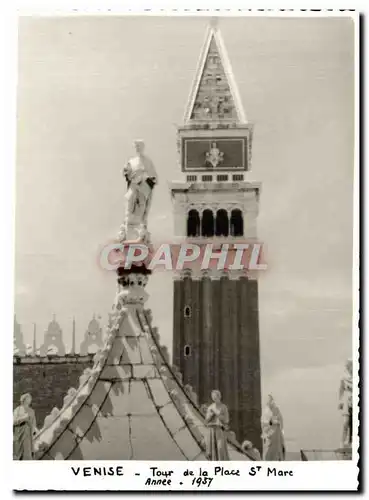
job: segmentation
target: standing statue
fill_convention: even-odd
[[[262,416],[262,426],[264,449],[264,461],[285,461],[285,446],[283,428],[283,418],[281,412],[276,404],[272,395],[269,394],[267,404]]]
[[[343,419],[342,448],[350,447],[352,443],[352,375],[352,360],[350,359],[346,361],[345,370],[340,382],[339,395],[339,408],[342,412]]]
[[[32,399],[31,395],[27,393],[22,395],[20,399],[20,405],[13,411],[13,458],[16,460],[33,460],[33,443],[34,435],[37,433],[35,413],[31,406]]]
[[[211,393],[211,397],[213,402],[207,409],[205,422],[209,430],[208,438],[206,448],[207,459],[211,461],[229,461],[228,449],[226,435],[225,431],[228,429],[229,415],[227,406],[221,402],[221,393],[217,390],[213,390]]]
[[[145,144],[141,139],[134,142],[136,155],[129,160],[123,169],[123,174],[127,182],[126,205],[126,210],[124,223],[120,229],[119,238],[122,243],[127,239],[139,241],[144,241],[148,238],[147,227],[148,215],[152,199],[153,189],[157,182],[157,174],[152,160],[144,154]]]

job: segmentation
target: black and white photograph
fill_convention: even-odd
[[[358,267],[358,222],[354,215],[358,201],[357,86],[358,14],[347,10],[326,13],[207,13],[76,14],[20,15],[17,24],[16,140],[14,221],[13,460],[20,489],[64,489],[62,481],[86,481],[76,489],[91,489],[104,478],[104,489],[132,489],[145,491],[184,490],[210,491],[255,489],[281,489],[282,480],[300,484],[303,461],[350,468],[351,488],[357,488],[358,434]],[[58,480],[57,466],[43,461],[68,461]],[[344,489],[344,474],[336,470],[337,488]],[[32,461],[23,477],[20,461]],[[83,467],[90,465],[89,478],[83,478]],[[316,489],[325,489],[321,478]]]

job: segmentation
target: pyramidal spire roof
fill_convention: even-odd
[[[208,122],[231,123],[246,124],[247,122],[245,113],[242,104],[231,66],[221,34],[216,22],[212,21],[208,29],[201,53],[195,78],[193,84],[185,114],[184,120],[185,124]]]
[[[156,329],[151,326],[151,313],[143,308],[144,292],[140,286],[130,285],[131,290],[124,290],[118,298],[116,313],[103,349],[96,354],[94,367],[85,371],[80,378],[80,387],[68,389],[62,409],[55,408],[45,419],[44,425],[35,439],[35,460],[206,460],[205,443],[207,430],[203,416],[197,405],[191,388],[183,386],[180,373],[170,366],[159,343]],[[231,460],[252,460],[247,451],[243,452],[235,438],[229,436],[228,447]]]

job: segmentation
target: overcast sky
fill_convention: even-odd
[[[19,30],[18,122],[16,214],[16,312],[27,342],[32,343],[32,323],[37,322],[39,344],[54,312],[63,329],[65,343],[70,346],[72,317],[76,316],[77,334],[81,340],[93,313],[100,314],[105,322],[115,294],[115,274],[100,270],[97,264],[99,248],[115,236],[123,219],[125,186],[120,172],[125,161],[132,153],[132,140],[143,137],[160,177],[152,208],[149,227],[156,242],[169,241],[174,232],[168,182],[182,177],[177,164],[176,125],[181,123],[207,24],[204,18],[64,17],[47,19],[23,18]],[[341,420],[337,407],[338,385],[345,359],[351,355],[351,329],[352,211],[354,120],[354,22],[346,18],[241,18],[220,20],[220,26],[248,119],[255,123],[252,170],[247,177],[263,182],[257,232],[267,248],[269,270],[260,278],[260,323],[263,396],[272,391],[285,417],[286,435],[291,447],[327,447],[339,444]],[[150,303],[163,343],[172,348],[172,289],[170,273],[159,273],[149,281]]]

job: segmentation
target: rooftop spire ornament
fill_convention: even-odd
[[[210,18],[210,23],[209,23],[211,28],[216,29],[217,29],[218,25],[218,17],[216,16],[214,16]]]

